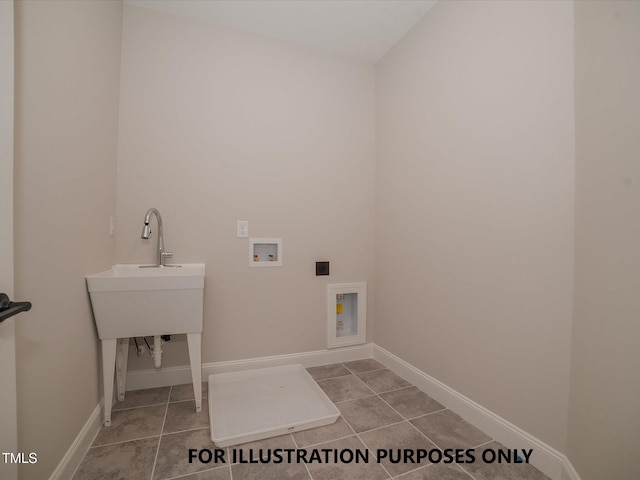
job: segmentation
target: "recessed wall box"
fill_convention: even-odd
[[[250,238],[249,241],[249,267],[278,267],[282,266],[282,238]]]
[[[358,283],[336,284],[327,285],[327,306],[328,328],[328,348],[332,348],[366,343],[366,282]]]
[[[329,275],[329,262],[327,261],[323,261],[321,262],[316,262],[316,276],[324,276]]]

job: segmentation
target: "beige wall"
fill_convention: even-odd
[[[640,467],[636,458],[640,437],[640,297],[637,292],[640,284],[640,100],[640,2],[575,2],[576,111],[576,264],[568,455],[583,480],[628,480],[640,478]]]
[[[211,362],[326,349],[326,283],[334,282],[367,281],[373,287],[374,66],[281,42],[261,39],[202,22],[127,5],[124,9],[117,194],[117,262],[154,262],[155,238],[144,242],[139,238],[146,209],[158,207],[163,217],[166,248],[174,253],[173,262],[202,262],[206,263],[205,308],[202,361]],[[236,220],[248,220],[251,237],[283,237],[285,265],[281,268],[249,268],[248,240],[236,238]],[[188,364],[186,344],[178,338],[163,347],[166,353],[163,366]],[[331,276],[315,277],[315,261],[330,260]],[[153,368],[150,356],[130,358],[131,368]],[[368,316],[373,319],[373,301]]]
[[[20,479],[48,479],[100,401],[99,349],[84,280],[85,275],[108,267],[115,260],[115,240],[108,235],[109,216],[115,212],[117,120],[122,5],[118,2],[20,2],[15,3],[16,26],[15,216],[15,296],[33,301],[33,308],[16,323],[19,451],[38,453],[38,464],[21,466]]]
[[[14,299],[13,223],[13,141],[14,129],[13,125],[14,85],[14,10],[12,2],[0,2],[0,218],[2,222],[0,229],[0,292]],[[15,317],[3,321],[0,325],[0,395],[0,452],[17,452],[17,411],[15,353]],[[17,476],[17,465],[1,461],[0,466],[0,477],[7,480],[15,480]]]
[[[376,65],[377,175],[376,198],[376,343],[556,448],[565,449],[566,439],[572,304],[574,139],[573,98],[572,4],[568,2],[455,2],[441,2]]]

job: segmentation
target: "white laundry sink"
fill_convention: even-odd
[[[85,277],[102,349],[103,382],[105,399],[104,406],[104,425],[111,425],[111,415],[114,371],[116,373],[118,400],[124,400],[129,338],[153,336],[158,348],[154,353],[156,368],[160,368],[161,348],[160,335],[187,334],[188,345],[196,411],[200,413],[202,405],[201,376],[201,335],[203,328],[203,300],[205,264],[189,264],[152,267],[133,264],[118,264],[108,270]]]
[[[203,297],[205,264],[184,264],[178,268],[161,267],[151,268],[143,268],[134,264],[115,264],[111,269],[86,277],[87,287],[89,292],[100,339],[147,336],[198,332],[202,332]]]

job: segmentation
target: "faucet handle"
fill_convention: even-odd
[[[162,252],[162,257],[165,258],[169,258],[173,256],[173,253],[171,252]]]

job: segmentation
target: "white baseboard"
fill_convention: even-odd
[[[518,427],[492,412],[381,347],[373,344],[373,358],[424,392],[500,443],[510,448],[520,448],[533,449],[531,464],[553,480],[581,480],[566,456]]]
[[[272,356],[240,360],[208,363],[202,365],[202,377],[205,382],[209,375],[230,372],[294,364],[301,364],[305,367],[309,367],[368,358],[373,357],[373,344],[368,344],[332,349]],[[135,390],[165,386],[191,383],[191,371],[189,365],[165,368],[128,371],[126,379],[126,391]]]
[[[579,475],[567,457],[563,455],[563,475],[562,480],[581,480]]]
[[[49,478],[49,480],[70,480],[74,474],[90,447],[98,433],[102,424],[103,401],[101,400],[94,410],[70,447]]]

